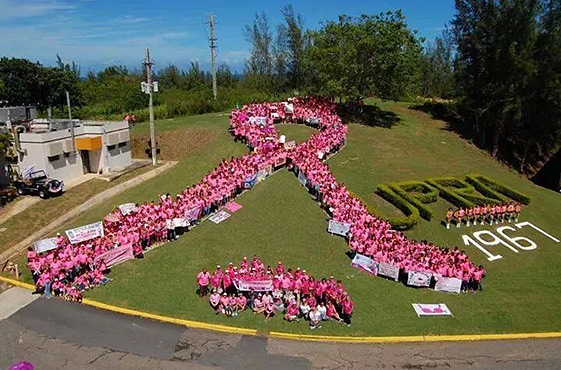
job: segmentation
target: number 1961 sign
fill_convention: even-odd
[[[503,239],[500,238],[490,231],[486,230],[478,231],[473,233],[473,237],[466,235],[461,236],[465,245],[473,245],[481,251],[487,256],[489,261],[493,261],[502,258],[500,254],[494,255],[482,246],[483,245],[490,247],[500,245],[504,246],[515,253],[519,253],[520,250],[525,251],[533,250],[537,248],[537,244],[529,238],[519,236],[515,237],[507,234],[527,226],[528,226],[539,232],[559,244],[560,240],[537,227],[529,222],[521,222],[514,225],[519,229],[509,226],[504,226],[500,227],[495,230]],[[485,240],[489,238],[492,240]]]

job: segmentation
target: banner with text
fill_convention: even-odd
[[[378,275],[380,275],[391,278],[396,281],[398,281],[399,275],[399,267],[391,264],[381,262],[381,263],[378,264]]]
[[[262,280],[250,281],[241,279],[238,283],[234,282],[236,288],[240,291],[249,291],[251,290],[259,292],[260,291],[273,291],[273,280]]]
[[[295,148],[296,146],[296,142],[294,141],[290,141],[285,143],[284,144],[284,149],[286,150],[290,150]]]
[[[107,268],[109,268],[114,265],[120,262],[130,259],[134,258],[132,243],[130,243],[107,251],[95,257],[95,262],[99,264],[102,260],[106,264]]]
[[[443,277],[442,277],[436,282],[435,289],[436,291],[440,291],[452,293],[460,293],[462,284],[462,280],[457,278]]]
[[[415,286],[420,287],[427,287],[430,285],[432,274],[423,272],[411,271],[409,271],[408,276],[407,285]]]
[[[344,223],[340,222],[331,219],[329,220],[328,231],[330,233],[335,234],[343,236],[347,236],[350,230],[351,224]]]
[[[378,266],[376,262],[370,258],[363,255],[357,253],[353,259],[351,264],[353,267],[357,267],[368,272],[373,275],[377,275]]]
[[[93,239],[99,237],[103,237],[104,235],[103,223],[101,221],[86,225],[76,228],[64,231],[67,235],[69,240],[72,244],[76,244],[85,241]]]
[[[433,316],[448,315],[452,315],[452,314],[448,307],[444,303],[438,304],[418,304],[414,303],[416,304],[412,304],[413,307],[418,316]]]
[[[220,223],[226,219],[230,217],[230,214],[222,210],[212,215],[214,216],[209,217],[209,220],[216,224]]]
[[[34,247],[36,253],[41,253],[52,250],[57,248],[58,246],[56,242],[56,238],[49,238],[47,239],[39,240],[35,242]]]
[[[136,204],[132,203],[127,203],[125,204],[119,205],[119,207],[118,207],[123,215],[127,215],[134,212],[137,212],[137,209]]]

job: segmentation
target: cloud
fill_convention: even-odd
[[[21,18],[29,18],[41,16],[59,11],[71,11],[75,9],[75,5],[70,3],[56,0],[0,0],[0,19],[5,20]]]
[[[125,15],[124,17],[117,19],[117,23],[118,22],[122,24],[133,24],[142,23],[146,22],[150,20],[150,18],[140,17],[135,17],[131,15]]]

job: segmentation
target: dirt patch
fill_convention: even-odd
[[[160,150],[158,159],[165,160],[172,160],[177,161],[182,159],[192,152],[200,148],[213,139],[215,135],[212,131],[204,129],[193,129],[191,130],[177,130],[167,131],[156,135],[157,146]],[[144,159],[149,158],[150,135],[133,135],[131,139],[132,157]]]

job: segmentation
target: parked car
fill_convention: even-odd
[[[64,185],[63,181],[49,178],[43,170],[31,172],[28,178],[19,180],[14,182],[14,186],[15,186],[19,195],[27,195],[25,194],[37,195],[44,199],[62,194],[64,191]]]

